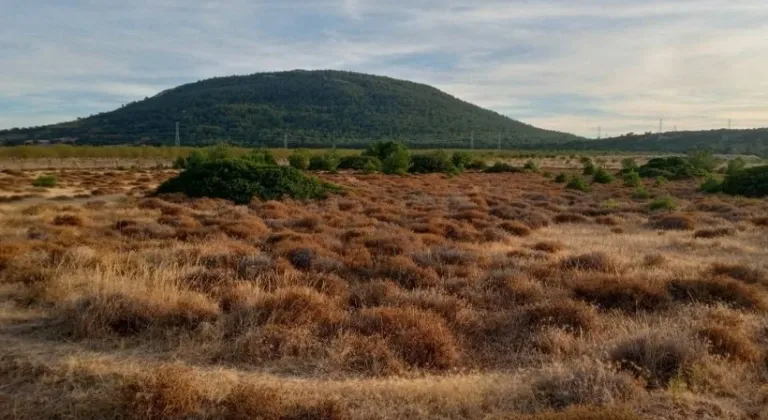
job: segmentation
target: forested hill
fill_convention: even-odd
[[[291,71],[216,78],[180,86],[163,92],[151,98],[125,105],[119,109],[70,122],[41,127],[0,131],[0,142],[16,144],[31,140],[52,140],[75,137],[77,144],[174,144],[175,122],[179,121],[182,144],[189,145],[226,141],[247,145],[281,146],[286,136],[291,147],[363,146],[373,140],[396,139],[413,146],[434,147],[469,147],[472,136],[477,147],[496,147],[500,138],[504,148],[541,143],[557,144],[581,139],[575,135],[539,129],[460,100],[429,86],[385,77],[338,71]]]
[[[742,130],[724,130],[668,132],[661,135],[657,133],[649,133],[638,135],[631,134],[607,139],[578,141],[556,144],[541,144],[534,146],[538,148],[560,148],[577,150],[581,149],[598,150],[609,150],[651,152],[683,153],[693,150],[705,150],[723,154],[751,154],[761,156],[768,156],[768,127]]]

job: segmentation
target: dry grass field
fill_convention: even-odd
[[[649,201],[632,200],[632,189],[621,184],[593,185],[590,193],[570,191],[539,174],[479,174],[406,176],[346,174],[321,175],[345,191],[320,202],[256,202],[240,207],[221,200],[146,196],[156,185],[174,172],[158,170],[116,171],[57,170],[58,188],[33,188],[30,182],[42,173],[7,170],[0,174],[0,409],[1,419],[530,419],[768,419],[768,201],[704,195],[689,181],[647,186],[652,195],[676,197],[675,211],[650,212]]]

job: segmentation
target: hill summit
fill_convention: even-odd
[[[66,139],[81,144],[174,144],[175,124],[179,122],[182,143],[186,145],[205,144],[224,140],[244,145],[281,146],[286,139],[292,147],[362,147],[372,141],[396,139],[413,146],[430,147],[469,147],[473,137],[476,147],[496,147],[499,141],[506,147],[543,143],[556,144],[580,139],[574,135],[540,129],[463,101],[430,86],[386,77],[339,71],[296,71],[213,78],[169,89],[149,98],[128,104],[116,110],[64,123],[40,127],[0,131],[0,142],[15,144],[38,140],[59,141]]]

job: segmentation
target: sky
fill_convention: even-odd
[[[298,69],[338,69],[390,76],[429,84],[463,99],[536,126],[595,138],[601,128],[603,136],[656,130],[662,117],[665,130],[715,129],[727,126],[730,118],[734,128],[768,127],[768,3],[764,0],[241,0],[218,1],[174,0],[0,0],[0,128],[25,127],[64,121],[110,110],[178,85],[217,76]]]

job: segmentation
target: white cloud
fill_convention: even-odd
[[[39,123],[51,122],[45,115],[67,118],[103,111],[179,84],[214,76],[300,68],[313,69],[337,68],[381,74],[432,84],[462,98],[537,125],[593,136],[599,124],[612,133],[650,130],[660,117],[681,128],[714,128],[732,118],[736,126],[768,126],[768,73],[763,70],[768,66],[768,5],[762,0],[652,0],[644,2],[625,0],[514,0],[411,0],[406,3],[399,0],[221,1],[140,0],[132,2],[79,1],[64,6],[52,0],[42,0],[10,6],[11,13],[0,16],[0,52],[3,58],[3,76],[0,80],[0,115],[6,97],[35,111],[12,110],[15,118],[0,118],[0,129],[41,116]],[[59,98],[77,97],[70,114],[60,107],[49,109],[38,99],[47,95]],[[113,106],[94,110],[107,96]]]

